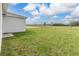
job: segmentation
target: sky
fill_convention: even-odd
[[[68,24],[72,21],[79,21],[79,3],[10,3],[8,7],[8,10],[6,11],[13,13],[15,13],[26,17],[26,24],[43,24],[45,22],[49,24],[54,23],[59,23]]]

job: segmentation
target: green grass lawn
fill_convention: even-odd
[[[26,56],[24,55],[29,56],[71,56],[71,55],[73,56],[78,55],[79,57],[79,28],[78,26],[74,27],[64,26],[44,26],[46,27],[34,28],[27,28],[25,32],[18,33],[14,33],[14,37],[6,38],[3,39],[2,46],[2,50],[1,55],[10,55],[8,56],[13,55],[21,56],[19,55]]]

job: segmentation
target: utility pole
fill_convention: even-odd
[[[8,5],[6,2],[4,6],[3,3],[0,3],[0,54],[1,52],[2,39],[2,24],[3,14],[5,14],[7,9]]]
[[[46,22],[44,22],[44,26],[46,26]]]
[[[0,2],[0,52],[1,54],[1,50],[2,38],[2,4]]]

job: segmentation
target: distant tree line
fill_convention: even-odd
[[[45,21],[43,25],[46,26],[44,25],[56,26],[79,26],[79,21],[71,21],[73,22],[69,22],[71,23],[69,24],[57,23],[46,24],[46,23]]]
[[[79,21],[73,21],[69,24],[72,26],[79,26]]]
[[[45,22],[42,24],[28,24],[26,25],[35,26],[79,26],[79,21],[71,21],[73,22],[69,22],[71,23],[69,24],[58,23],[54,23],[52,22],[49,24]]]

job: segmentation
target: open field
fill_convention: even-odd
[[[36,56],[63,56],[61,55],[65,56],[63,55],[67,56],[71,56],[71,55],[73,56],[78,55],[79,57],[79,28],[78,26],[74,27],[66,26],[47,26],[43,27],[43,26],[39,28],[26,28],[28,29],[24,32],[18,33],[14,33],[15,36],[13,37],[8,38],[4,38],[2,44],[2,50],[1,55],[19,55],[17,56],[21,55]]]

